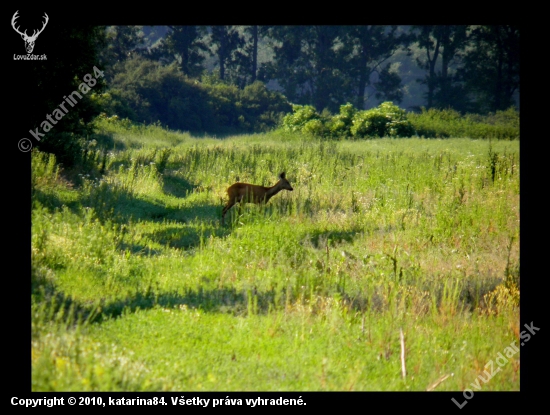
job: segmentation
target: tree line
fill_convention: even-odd
[[[456,25],[382,26],[378,25],[342,26],[168,26],[168,33],[154,44],[149,44],[141,26],[119,26],[110,28],[108,37],[111,54],[105,61],[111,65],[134,53],[168,64],[176,61],[180,71],[186,76],[197,78],[206,70],[205,61],[214,57],[216,71],[221,80],[242,88],[259,80],[265,83],[275,81],[285,96],[293,103],[313,106],[319,111],[326,109],[335,113],[342,104],[349,102],[359,109],[364,109],[366,88],[371,88],[378,99],[400,103],[403,96],[403,87],[399,73],[390,59],[399,49],[415,55],[415,64],[425,73],[418,81],[427,87],[424,96],[426,108],[451,108],[461,112],[485,113],[508,109],[514,102],[514,96],[519,90],[519,27],[511,25]],[[271,56],[260,61],[259,50]]]
[[[209,56],[214,56],[220,79],[242,87],[258,79],[264,82],[277,81],[286,97],[293,103],[313,105],[319,112],[326,108],[333,112],[346,102],[352,102],[357,108],[364,109],[365,91],[368,86],[374,90],[378,99],[399,103],[403,95],[403,87],[399,73],[390,63],[390,58],[399,50],[416,51],[416,63],[425,73],[418,81],[426,85],[425,108],[450,108],[463,112],[487,113],[506,109],[514,104],[514,95],[519,89],[519,27],[511,25],[481,26],[468,25],[380,26],[310,26],[170,26],[168,34],[154,47],[148,47],[152,58],[170,62],[177,61],[183,74],[196,78],[205,69],[204,60]],[[135,50],[144,50],[143,37],[139,36],[139,28],[117,27],[115,31],[134,31]],[[271,52],[272,58],[259,63],[258,52],[260,43]]]
[[[82,81],[82,77],[95,66],[103,70],[104,75],[88,95],[65,115],[41,144],[45,151],[59,152],[59,145],[68,153],[74,152],[77,140],[90,132],[90,121],[102,111],[142,122],[159,122],[175,129],[209,132],[216,131],[239,132],[261,131],[271,128],[281,121],[283,114],[292,111],[291,104],[310,105],[318,112],[338,113],[342,105],[349,103],[359,110],[364,109],[368,91],[378,99],[399,104],[403,98],[405,88],[398,67],[392,59],[398,53],[408,53],[423,74],[417,81],[425,87],[423,108],[453,109],[461,113],[489,114],[512,107],[519,90],[519,27],[511,25],[337,26],[180,26],[153,27],[141,26],[80,26],[49,27],[49,40],[41,43],[42,51],[54,57],[56,41],[63,44],[63,52],[68,58],[39,61],[21,68],[17,75],[34,82],[22,82],[21,106],[25,108],[25,124],[36,128],[66,94],[70,94]]]

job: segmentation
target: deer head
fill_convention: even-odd
[[[44,13],[46,19],[42,27],[39,31],[34,30],[32,36],[28,36],[26,33],[26,29],[24,33],[19,31],[19,27],[16,28],[15,24],[15,20],[20,16],[17,15],[19,11],[16,11],[12,18],[12,26],[16,32],[20,34],[23,39],[25,43],[25,47],[28,54],[32,53],[34,46],[36,40],[39,34],[43,31],[49,20],[48,14]]]

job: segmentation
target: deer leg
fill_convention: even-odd
[[[224,219],[226,212],[236,203],[233,201],[229,201],[223,209],[222,212],[222,226],[224,223]]]

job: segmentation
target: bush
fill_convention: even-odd
[[[289,132],[305,132],[304,129],[305,125],[310,121],[315,120],[321,121],[322,124],[321,117],[317,113],[314,107],[310,105],[303,105],[292,104],[293,113],[288,114],[284,116],[282,122],[283,130]],[[318,123],[314,123],[310,125],[318,125]],[[309,127],[310,130],[313,127]]]
[[[201,81],[187,77],[173,64],[168,66],[140,57],[135,57],[124,62],[114,76],[110,91],[99,98],[105,103],[104,108],[108,115],[117,115],[135,122],[153,123],[158,121],[163,125],[175,130],[216,133],[263,132],[278,126],[283,113],[291,111],[291,106],[282,94],[267,90],[264,84],[258,81],[242,89],[219,80],[215,75],[204,75]]]
[[[237,104],[237,108],[241,107],[241,115],[244,120],[244,127],[250,131],[259,132],[265,132],[276,127],[280,122],[283,114],[289,113],[292,109],[286,98],[280,93],[268,90],[262,82],[258,81],[246,86],[243,90],[239,90],[239,98],[238,102],[242,105]]]
[[[301,131],[306,134],[318,137],[323,137],[327,135],[327,129],[325,123],[320,119],[311,119],[305,123]]]
[[[351,129],[353,125],[353,121],[358,111],[349,102],[344,105],[340,106],[340,113],[336,115],[330,119],[328,128],[330,132],[331,137],[335,138],[340,137],[351,137]]]
[[[353,137],[357,138],[390,136],[391,137],[409,137],[416,134],[406,115],[406,112],[390,102],[384,102],[379,107],[365,111],[357,111],[350,102],[341,106],[339,114],[332,116],[324,116],[317,114],[312,106],[293,105],[293,113],[284,117],[282,125],[284,130],[290,132],[299,132],[320,137],[327,137],[336,139]]]
[[[430,138],[467,137],[477,139],[514,139],[519,138],[519,112],[513,108],[487,115],[467,114],[463,116],[457,111],[450,109],[422,109],[421,114],[409,113],[390,102],[384,102],[375,108],[363,111],[358,111],[349,103],[341,106],[339,114],[332,116],[328,114],[319,115],[312,106],[292,105],[293,113],[287,115],[283,118],[282,126],[285,131],[292,132],[299,132],[322,138],[354,138],[383,137],[405,137],[418,136]]]
[[[350,130],[351,134],[356,138],[373,137],[410,137],[416,133],[406,116],[406,112],[391,102],[384,102],[376,108],[356,113],[353,121],[353,125]]]

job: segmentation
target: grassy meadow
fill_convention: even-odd
[[[519,141],[472,140],[467,138],[325,141],[277,132],[220,139],[167,131],[158,126],[141,127],[105,120],[99,122],[98,145],[88,150],[84,169],[63,170],[52,155],[32,151],[32,391],[459,391],[468,389],[510,343],[519,341]],[[278,193],[266,206],[248,205],[231,208],[222,227],[220,220],[228,186],[237,181],[272,186],[283,170],[295,191]],[[486,383],[480,382],[482,391],[519,391],[520,361],[519,351]],[[405,348],[406,377],[402,374],[401,331]]]

